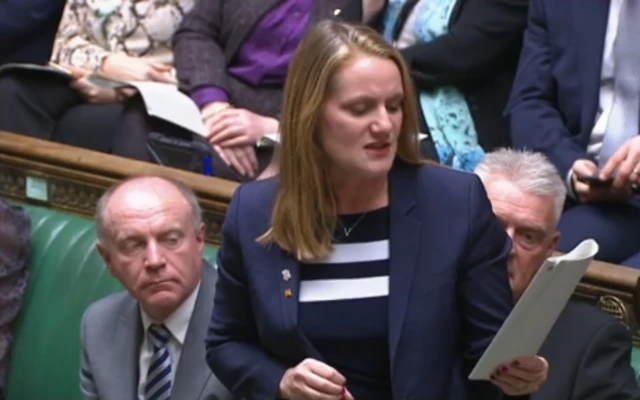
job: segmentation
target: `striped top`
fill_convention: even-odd
[[[324,356],[324,362],[338,370],[347,380],[347,388],[356,399],[377,400],[387,400],[392,398],[390,381],[388,331],[389,253],[389,208],[385,207],[368,213],[341,216],[334,251],[328,258],[304,264],[301,269],[301,279],[299,295],[299,325],[314,347]],[[343,227],[352,228],[349,235],[345,237]]]

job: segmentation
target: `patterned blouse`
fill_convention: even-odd
[[[57,34],[51,61],[61,65],[70,65],[95,70],[99,69],[104,58],[111,53],[122,52],[133,57],[143,57],[159,63],[173,64],[173,56],[171,44],[172,36],[177,29],[185,13],[189,11],[197,0],[68,0]]]

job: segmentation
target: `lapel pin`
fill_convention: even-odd
[[[333,13],[335,15],[333,16],[338,16],[341,12],[342,10],[338,8],[336,9],[335,9]]]
[[[293,297],[293,294],[291,289],[286,289],[284,292],[285,298],[287,298],[288,299]]]
[[[285,269],[281,271],[283,280],[285,281],[289,281],[291,278],[291,274],[289,270],[287,269]]]

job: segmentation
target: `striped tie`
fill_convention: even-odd
[[[148,332],[150,341],[153,347],[153,352],[145,386],[145,400],[169,400],[172,385],[171,378],[171,358],[167,348],[167,344],[171,334],[164,325],[154,325],[149,326]]]

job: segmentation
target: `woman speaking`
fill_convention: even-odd
[[[482,185],[477,176],[420,161],[418,150],[416,105],[410,76],[400,54],[371,29],[325,20],[309,32],[292,60],[285,86],[279,177],[239,186],[228,209],[218,261],[219,277],[207,343],[207,364],[235,396],[250,399],[361,400],[404,399],[449,400],[449,388],[459,363],[468,375],[514,306],[505,267],[511,243],[493,214]],[[540,357],[522,357],[498,368],[491,382],[468,382],[467,392],[475,399],[498,399],[506,395],[527,395],[546,380],[547,362]]]

